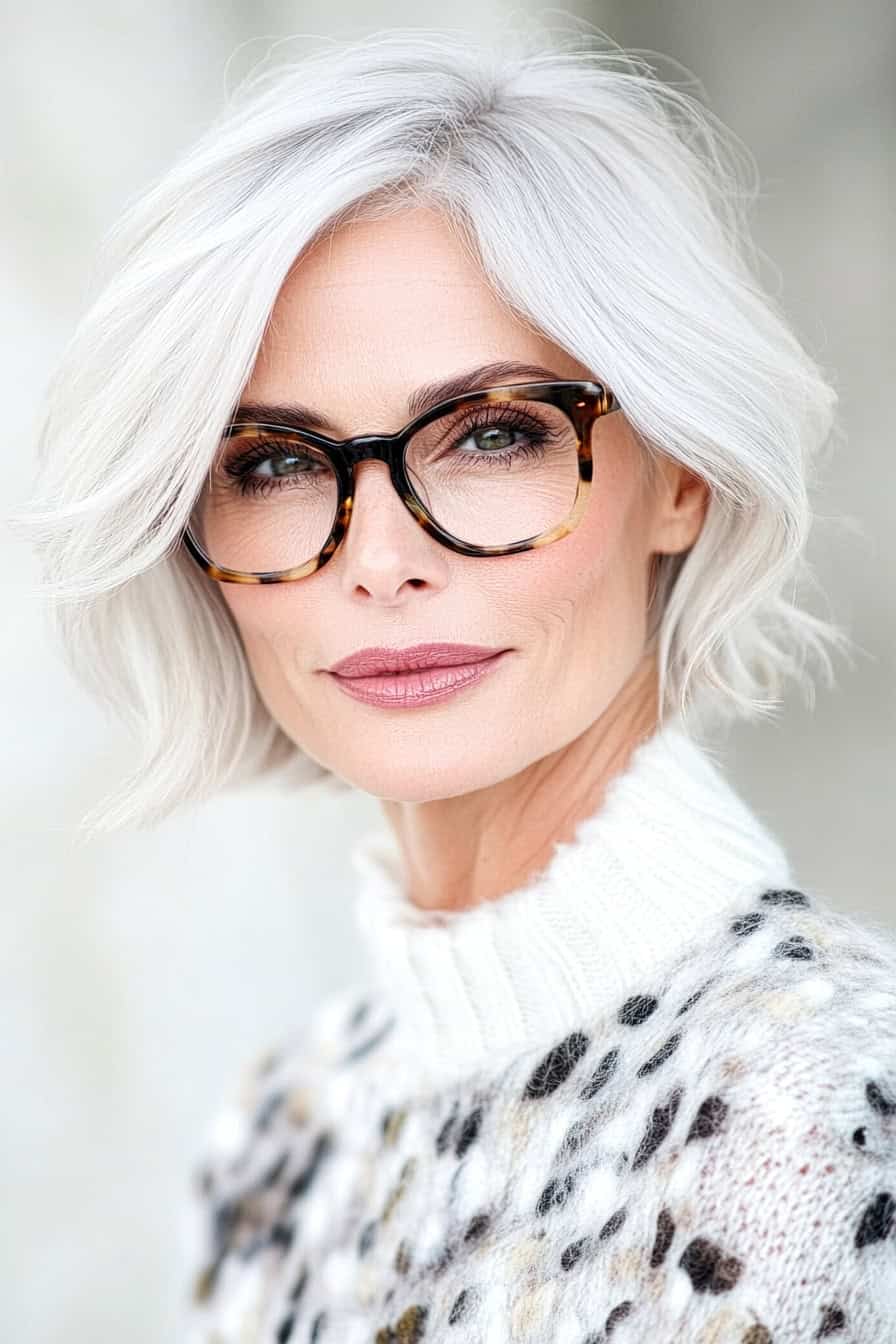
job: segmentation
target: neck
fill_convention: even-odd
[[[508,778],[458,796],[422,802],[383,801],[382,807],[401,857],[406,897],[421,909],[457,911],[495,900],[527,882],[547,864],[556,844],[572,838],[579,823],[599,808],[611,779],[625,769],[634,750],[656,731],[658,674],[655,654],[644,656],[637,669],[603,714],[571,743]]]

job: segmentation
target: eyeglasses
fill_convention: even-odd
[[[330,560],[344,538],[351,518],[357,464],[371,459],[386,462],[397,495],[422,528],[447,548],[468,556],[500,556],[545,546],[571,533],[585,514],[593,479],[591,431],[597,419],[621,408],[613,393],[596,381],[566,381],[515,384],[476,391],[441,402],[392,435],[366,434],[339,442],[309,430],[251,421],[230,423],[181,539],[201,569],[218,582],[287,583],[313,574]]]

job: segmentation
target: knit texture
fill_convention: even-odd
[[[396,852],[384,830],[365,837],[356,850],[358,927],[370,946],[372,975],[325,998],[307,1023],[244,1067],[237,1084],[214,1112],[195,1163],[184,1336],[188,1344],[450,1344],[644,1344],[794,1344],[829,1339],[857,1344],[896,1344],[896,938],[882,925],[839,912],[795,884],[781,849],[709,757],[673,723],[638,748],[600,806],[532,882],[495,902],[451,915],[421,912],[403,896]]]

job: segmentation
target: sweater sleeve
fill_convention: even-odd
[[[292,1112],[301,1124],[302,1090],[290,1086],[301,1052],[295,1042],[289,1041],[250,1056],[213,1105],[188,1167],[188,1185],[180,1211],[182,1280],[180,1340],[187,1344],[230,1338],[223,1323],[233,1311],[228,1301],[248,1288],[254,1269],[245,1276],[238,1273],[240,1257],[232,1254],[240,1250],[251,1261],[253,1246],[279,1234],[275,1208],[265,1192],[278,1127],[284,1123],[284,1113]]]
[[[881,1030],[839,1031],[834,1044],[825,1044],[808,1033],[781,1033],[778,1050],[765,1071],[743,1080],[724,1097],[721,1088],[691,1127],[663,1194],[651,1259],[655,1290],[635,1322],[644,1339],[743,1344],[794,1344],[831,1338],[857,1344],[896,1344],[896,1038],[891,1019],[877,1020]]]
[[[291,1161],[300,1179],[321,1157],[315,1125],[317,1078],[341,1048],[346,1018],[350,1017],[365,989],[352,983],[324,996],[304,1024],[292,1030],[274,1045],[250,1057],[216,1101],[194,1151],[182,1208],[183,1286],[181,1296],[180,1344],[229,1344],[230,1340],[254,1338],[277,1270],[276,1258],[263,1253],[270,1247],[284,1253],[297,1241],[298,1231],[289,1213],[284,1211],[281,1175]]]

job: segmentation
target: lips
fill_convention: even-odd
[[[391,649],[380,646],[366,647],[335,663],[328,669],[332,674],[351,679],[403,673],[441,667],[450,667],[475,664],[492,658],[503,652],[502,648],[477,645],[445,643],[427,643],[400,649]]]
[[[509,649],[471,663],[432,666],[372,676],[332,676],[332,682],[339,692],[361,702],[387,711],[421,709],[438,705],[495,674],[496,670],[513,654]]]

